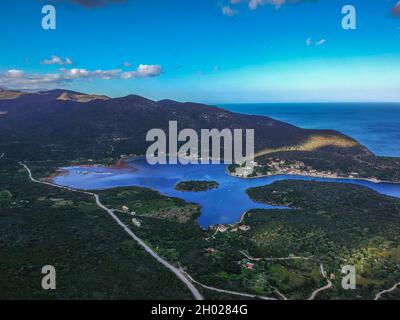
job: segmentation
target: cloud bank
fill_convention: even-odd
[[[116,79],[125,80],[133,78],[141,78],[156,77],[162,75],[162,67],[158,65],[146,65],[140,64],[136,70],[123,72],[121,69],[103,70],[90,70],[83,68],[60,69],[58,73],[48,73],[44,74],[40,73],[27,73],[22,70],[15,69],[11,69],[4,72],[0,72],[0,86],[15,89],[31,89],[42,88],[45,86],[51,88],[63,84],[69,83],[76,80],[85,80],[89,81],[94,80],[109,80]]]

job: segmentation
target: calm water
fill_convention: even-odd
[[[131,160],[130,164],[139,170],[135,172],[105,168],[85,168],[75,167],[69,168],[69,175],[57,177],[55,182],[61,185],[84,189],[104,189],[125,186],[139,186],[151,188],[169,196],[178,197],[187,201],[200,204],[202,208],[199,224],[204,227],[214,224],[236,222],[246,210],[258,208],[272,208],[272,206],[264,205],[253,202],[244,191],[249,188],[270,184],[275,181],[293,179],[324,181],[328,182],[351,183],[365,186],[383,194],[400,197],[400,184],[379,183],[357,180],[335,179],[319,179],[285,175],[252,179],[242,179],[229,176],[226,172],[224,165],[165,165],[151,166],[143,159],[138,158]],[[274,118],[307,128],[330,129],[338,130],[355,138],[379,155],[400,156],[400,105],[389,104],[345,105],[332,104],[328,105],[277,104],[233,105],[224,107],[233,111],[252,114],[268,115]],[[176,191],[174,187],[178,182],[186,180],[215,180],[220,184],[220,188],[204,192],[197,193]]]
[[[127,170],[119,170],[101,167],[93,168],[70,167],[68,175],[58,177],[54,180],[58,184],[83,189],[105,189],[124,186],[138,186],[147,187],[159,191],[165,195],[181,198],[187,201],[200,204],[202,208],[199,224],[204,227],[214,224],[234,223],[239,220],[241,216],[246,210],[258,208],[273,208],[272,206],[255,203],[244,193],[247,188],[266,185],[281,180],[309,180],[350,183],[366,186],[383,194],[400,197],[400,184],[379,183],[357,180],[325,179],[283,175],[253,179],[242,179],[230,176],[226,173],[224,165],[160,165],[152,166],[148,165],[145,159],[131,160],[130,165],[138,169],[135,173]],[[220,184],[220,188],[202,192],[181,192],[173,189],[177,182],[186,180],[215,180]]]
[[[372,104],[247,104],[225,105],[221,106],[231,111],[250,114],[264,115],[305,128],[316,129],[334,129],[350,136],[356,139],[375,153],[379,155],[393,156],[400,157],[400,104],[370,103]]]

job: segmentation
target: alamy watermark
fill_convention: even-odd
[[[353,265],[346,265],[342,267],[341,272],[343,275],[341,284],[343,289],[346,290],[355,290],[356,288],[356,267]]]
[[[178,122],[169,120],[168,133],[161,129],[153,129],[147,132],[146,139],[147,142],[153,142],[146,151],[146,158],[149,164],[153,165],[158,164],[180,164],[184,165],[193,164],[219,164],[221,163],[229,165],[234,164],[240,165],[235,169],[237,174],[246,176],[253,173],[255,163],[254,160],[254,129],[246,129],[243,136],[243,129],[225,129],[221,130],[215,129],[201,129],[200,134],[193,129],[185,129],[178,131]]]
[[[54,266],[50,265],[46,265],[42,267],[41,273],[46,275],[42,278],[41,286],[42,285],[42,290],[55,290],[56,288],[56,270]]]
[[[341,13],[344,15],[341,22],[342,28],[345,30],[353,30],[357,29],[357,25],[356,8],[352,5],[346,5],[342,7]],[[42,18],[41,25],[44,30],[56,30],[56,10],[55,6],[47,4],[43,6],[41,12],[43,16]]]
[[[41,12],[44,16],[42,18],[41,25],[44,30],[55,30],[56,28],[56,8],[52,5],[45,5],[44,7],[43,5]]]
[[[345,30],[353,30],[357,29],[357,23],[356,8],[352,5],[345,5],[342,9],[342,14],[346,15],[342,18],[342,28]]]

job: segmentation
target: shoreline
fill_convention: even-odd
[[[279,173],[260,175],[250,177],[236,176],[232,174],[229,170],[227,165],[225,170],[229,176],[240,179],[255,179],[268,177],[285,176],[295,176],[313,178],[329,179],[350,180],[355,180],[366,181],[377,184],[382,183],[396,184],[400,184],[400,181],[394,181],[382,180],[370,178],[342,177],[325,175],[313,174],[291,173],[281,172]]]
[[[271,175],[261,175],[253,177],[242,177],[234,176],[229,170],[228,166],[225,166],[225,173],[234,178],[243,179],[258,179],[267,177],[286,176],[293,176],[313,178],[329,179],[350,180],[356,180],[365,181],[377,184],[380,183],[399,184],[400,182],[384,181],[379,180],[375,179],[342,177],[334,177],[316,174],[316,175],[308,174],[310,175],[298,174],[279,173]],[[129,165],[129,163],[141,158],[143,156],[127,156],[116,161],[116,163],[112,165],[106,166],[97,164],[85,165],[76,165],[73,167],[92,168],[99,167],[115,169],[116,170],[123,170],[129,168],[131,172],[135,172],[139,170],[134,167]],[[60,168],[57,172],[49,177],[41,179],[41,180],[46,182],[55,183],[55,178],[65,175],[69,174],[69,170]],[[242,224],[246,217],[253,209],[249,209],[240,214],[240,219],[234,222],[228,223],[221,223],[220,225],[230,226],[232,227],[238,224]],[[206,226],[206,227],[200,224],[199,220],[201,213],[202,206],[197,203],[195,204],[200,206],[199,216],[195,219],[199,227],[204,230],[209,230],[212,225]],[[161,192],[156,189],[151,189],[157,192]],[[211,191],[207,190],[203,192]],[[184,193],[186,191],[180,191]],[[255,202],[257,201],[251,200]]]
[[[58,177],[65,176],[69,174],[69,171],[65,169],[60,168],[55,172],[50,175],[50,176],[40,179],[41,181],[49,183],[55,183],[54,179],[55,180]]]
[[[259,175],[251,177],[235,176],[229,169],[229,165],[225,165],[225,171],[229,176],[240,179],[255,179],[268,177],[283,176],[295,176],[313,178],[329,179],[352,180],[356,180],[365,181],[377,184],[382,183],[396,184],[400,184],[400,181],[383,180],[372,178],[348,177],[341,177],[328,175],[318,174],[289,173],[284,172],[280,172],[272,174]],[[142,155],[128,155],[120,158],[115,163],[111,165],[97,164],[86,164],[82,165],[78,164],[73,166],[74,167],[90,168],[103,167],[109,168],[117,170],[122,169],[129,169],[129,172],[136,172],[138,169],[128,164],[131,160],[139,159],[145,157]],[[62,176],[63,174],[55,175],[54,178],[58,176]],[[66,170],[61,168],[60,168],[62,170]]]
[[[109,168],[115,170],[126,170],[131,173],[134,172],[138,171],[138,169],[129,165],[128,160],[135,158],[135,157],[126,156],[119,159],[113,164],[109,165],[99,164],[76,164],[70,167],[93,168],[100,168],[98,167]],[[42,181],[51,183],[55,183],[55,179],[58,177],[65,176],[69,174],[69,170],[64,168],[68,168],[67,167],[63,167],[58,169],[56,169],[58,170],[49,176],[41,179],[40,180]]]

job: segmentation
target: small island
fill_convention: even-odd
[[[194,192],[200,192],[207,191],[213,189],[215,189],[219,187],[219,183],[215,181],[197,181],[191,180],[193,181],[183,181],[178,183],[175,187],[175,189],[179,191]]]

